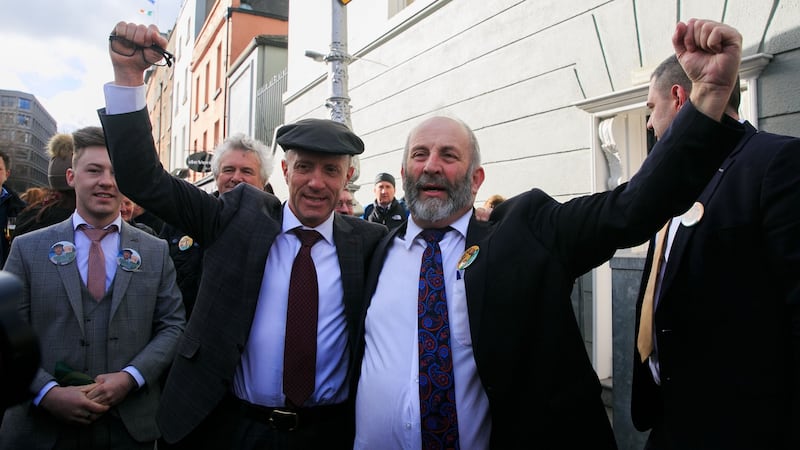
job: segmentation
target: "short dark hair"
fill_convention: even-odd
[[[72,134],[74,143],[73,160],[73,166],[80,157],[86,148],[94,146],[106,147],[106,143],[102,127],[90,126],[77,130]]]
[[[663,92],[676,84],[684,88],[687,92],[691,92],[692,84],[678,60],[676,55],[671,55],[658,65],[651,75],[651,79],[655,81],[655,85],[659,91]]]
[[[0,150],[0,157],[3,161],[6,169],[7,171],[11,169],[11,159],[9,155],[6,151],[2,150]]]
[[[691,93],[692,84],[678,60],[676,55],[672,55],[659,64],[653,72],[650,78],[655,80],[655,86],[661,92],[665,92],[673,85],[680,85],[687,93]],[[740,77],[737,77],[734,87],[728,102],[728,107],[735,111],[739,110],[741,99]]]

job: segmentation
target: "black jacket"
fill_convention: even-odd
[[[16,193],[7,186],[3,186],[8,194],[0,197],[0,223],[5,229],[9,217],[15,217],[25,208],[26,204]],[[6,239],[4,236],[0,241],[2,241],[2,245],[0,250],[0,268],[4,265],[7,256],[10,249],[10,243],[11,239]]]
[[[366,206],[364,212],[363,218],[371,222],[383,224],[391,230],[401,225],[406,219],[409,213],[404,204],[396,199],[393,199],[388,208],[384,208],[380,207],[375,203]]]

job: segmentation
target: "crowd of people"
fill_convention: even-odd
[[[16,231],[1,247],[5,270],[19,277],[24,286],[18,309],[42,343],[42,364],[31,385],[31,400],[8,408],[0,425],[0,449],[32,448],[249,449],[399,449],[618,448],[569,298],[576,278],[611,258],[616,250],[652,240],[638,297],[631,408],[634,426],[650,433],[645,449],[795,449],[800,440],[800,139],[761,132],[737,118],[742,35],[727,24],[694,19],[677,24],[672,40],[675,53],[651,74],[647,104],[657,143],[633,178],[616,189],[560,203],[538,188],[509,198],[492,194],[479,209],[474,206],[485,177],[478,140],[469,125],[454,117],[427,117],[410,130],[399,166],[404,198],[396,198],[396,177],[384,171],[373,178],[374,201],[361,210],[352,192],[353,157],[364,152],[364,142],[342,122],[308,118],[280,127],[276,134],[288,197],[283,203],[269,189],[273,160],[264,144],[241,134],[230,136],[215,150],[211,165],[217,191],[211,195],[165,171],[158,160],[145,101],[144,73],[167,43],[156,27],[121,22],[114,27],[112,43],[134,51],[109,51],[115,80],[105,86],[106,106],[98,112],[102,125],[55,136],[49,143],[49,187],[17,194],[4,187],[0,196],[0,222],[16,216]],[[0,153],[0,182],[8,176],[10,160]]]

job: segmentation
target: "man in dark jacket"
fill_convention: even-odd
[[[402,224],[406,219],[409,213],[403,202],[399,201],[395,198],[395,179],[390,173],[380,173],[376,176],[374,188],[375,198],[374,203],[366,206],[364,212],[363,218],[369,221],[386,225],[390,230]]]
[[[0,268],[4,265],[9,249],[15,223],[13,225],[9,223],[9,218],[15,221],[18,214],[26,205],[15,192],[5,185],[6,180],[10,175],[11,171],[10,156],[4,151],[0,151],[0,186],[2,186],[0,193],[0,223],[4,227],[5,233],[5,239],[0,239],[2,246],[0,254]]]

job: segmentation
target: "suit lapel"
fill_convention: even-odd
[[[697,229],[703,225],[703,219],[699,223],[694,226],[679,226],[669,252],[669,259],[660,290],[661,294],[658,297],[665,298],[665,294],[671,285],[676,273]],[[708,212],[709,206],[722,180],[736,162],[738,154],[752,137],[758,132],[749,122],[745,122],[745,135],[736,147],[725,160],[720,168],[701,194],[698,200]]]
[[[474,260],[464,271],[464,278],[471,337],[475,349],[479,337],[481,312],[483,307],[488,255],[487,241],[484,239],[488,235],[490,224],[487,222],[480,221],[475,218],[473,213],[468,227],[465,250],[475,245],[479,245],[479,250],[478,254]]]
[[[117,264],[115,275],[112,282],[113,288],[111,309],[109,317],[109,321],[114,316],[126,292],[134,272],[124,270]],[[126,248],[130,248],[137,251],[143,258],[144,252],[141,248],[141,243],[139,237],[134,235],[131,231],[131,226],[122,220],[122,228],[120,231],[120,249]],[[143,259],[139,263],[143,265],[149,263]]]
[[[84,328],[82,300],[82,292],[81,288],[83,284],[77,264],[77,261],[73,260],[70,264],[56,266],[58,273],[68,297],[70,305],[80,326],[82,333],[85,332]],[[72,220],[72,215],[69,218],[58,225],[55,231],[55,242],[64,241],[70,242],[74,244],[75,238]]]
[[[352,232],[353,227],[338,214],[334,214],[333,237],[341,273],[345,314],[348,319],[348,325],[352,324],[360,312],[358,308],[360,301],[356,287],[360,283],[364,283],[361,274],[364,267],[358,262],[363,260],[363,254],[362,243],[356,234]]]

